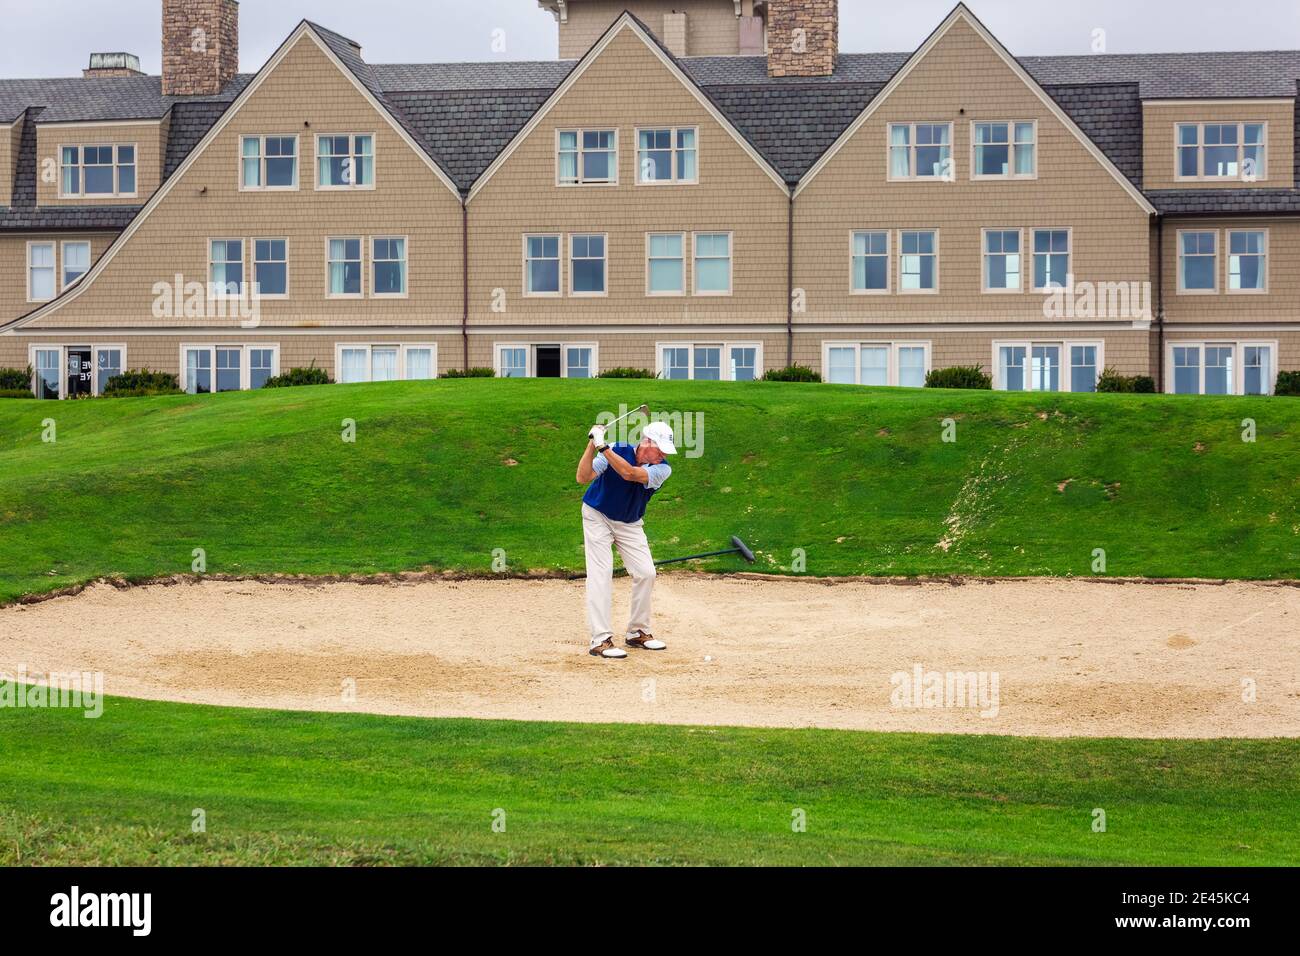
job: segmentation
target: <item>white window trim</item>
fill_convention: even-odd
[[[956,159],[955,124],[951,121],[911,121],[907,122],[890,122],[885,125],[886,181],[891,182],[955,182],[957,178]],[[947,126],[949,131],[949,160],[953,165],[951,180],[943,176],[916,176],[916,126]],[[896,126],[909,126],[908,162],[909,166],[909,175],[904,177],[894,176],[892,169],[892,154],[891,129]]]
[[[1245,228],[1225,228],[1224,233],[1224,252],[1223,256],[1225,272],[1223,286],[1226,295],[1264,295],[1270,292],[1271,248],[1271,236],[1269,227]],[[1263,233],[1263,244],[1264,286],[1260,289],[1231,289],[1231,239],[1234,233]]]
[[[211,370],[213,391],[207,394],[220,394],[215,391],[217,370],[216,359],[216,350],[240,350],[240,391],[250,390],[251,386],[250,350],[271,350],[273,354],[271,373],[272,377],[280,375],[280,343],[198,342],[196,343],[183,343],[179,348],[178,385],[182,391],[187,391],[186,372],[187,372],[186,353],[191,350],[208,350],[211,354]]]
[[[1175,255],[1174,260],[1176,275],[1176,294],[1191,296],[1214,295],[1218,294],[1220,285],[1219,266],[1222,259],[1222,230],[1218,228],[1189,228],[1187,229],[1177,229],[1175,233]],[[1215,252],[1212,272],[1214,279],[1214,286],[1210,289],[1187,289],[1184,285],[1182,238],[1183,234],[1203,234],[1210,233],[1215,236]]]
[[[1035,239],[1036,233],[1041,231],[1054,232],[1064,231],[1067,236],[1067,267],[1066,274],[1068,282],[1075,273],[1075,262],[1073,256],[1073,226],[1065,226],[1035,225],[1027,228],[1026,233],[1028,243],[1025,266],[1028,276],[1029,291],[1051,295],[1057,287],[1046,286],[1042,287],[1036,286],[1036,264]],[[1047,253],[1052,255],[1057,253]]]
[[[324,241],[324,260],[325,298],[333,300],[360,300],[365,298],[368,285],[368,280],[366,264],[367,256],[367,242],[365,237],[358,235],[332,235],[326,237]],[[356,240],[359,246],[359,266],[361,271],[359,287],[359,293],[330,293],[330,241],[351,241]]]
[[[246,238],[234,236],[210,236],[205,241],[205,256],[208,266],[206,275],[205,288],[207,301],[224,300],[238,300],[243,297],[244,289],[248,287],[249,281],[248,245]],[[239,292],[231,293],[227,289],[217,290],[213,278],[212,268],[214,263],[212,256],[212,243],[217,241],[228,242],[236,241],[240,242],[241,254],[242,278]]]
[[[280,236],[260,236],[249,239],[250,261],[253,268],[251,279],[254,286],[257,290],[256,295],[259,300],[282,300],[290,298],[292,291],[291,260],[290,241],[288,237]],[[257,268],[256,249],[258,241],[282,241],[285,245],[285,294],[270,294],[262,293],[257,278]]]
[[[600,298],[609,297],[611,285],[610,248],[608,233],[586,232],[577,232],[567,234],[568,293],[569,297],[580,298]],[[601,237],[603,242],[604,284],[603,292],[577,292],[574,288],[574,280],[577,271],[574,266],[574,240],[578,237]]]
[[[560,348],[560,378],[568,378],[567,350],[571,348],[586,348],[591,350],[591,360],[590,377],[594,379],[600,374],[599,344],[594,341],[574,340],[556,341],[548,339],[542,340],[498,342],[493,344],[494,367],[497,377],[503,377],[504,365],[502,358],[503,351],[509,349],[522,349],[525,353],[525,378],[536,378],[535,348],[539,347],[552,346]]]
[[[1024,294],[1027,259],[1025,253],[1025,231],[1023,227],[983,227],[980,236],[980,257],[981,293],[993,295]],[[987,235],[992,232],[1000,233],[1015,232],[1019,237],[1018,241],[1020,265],[1018,286],[1014,288],[992,288],[988,286],[987,258],[991,254],[987,253]],[[1033,264],[1031,257],[1027,263],[1031,268]]]
[[[237,184],[239,192],[288,192],[299,191],[301,180],[301,162],[302,158],[300,137],[295,133],[277,133],[255,134],[241,134],[238,138]],[[244,163],[243,144],[245,140],[251,138],[259,140],[259,177],[262,182],[266,182],[266,166],[267,158],[265,146],[267,138],[275,138],[279,139],[290,138],[295,141],[294,151],[294,181],[292,186],[270,186],[266,185],[248,186],[244,185],[243,167]]]
[[[1181,182],[1247,182],[1251,184],[1267,181],[1270,164],[1270,141],[1268,121],[1258,120],[1235,121],[1238,131],[1238,166],[1244,170],[1245,154],[1245,125],[1262,125],[1263,171],[1246,180],[1244,172],[1235,176],[1213,176],[1204,174],[1204,156],[1205,144],[1204,130],[1206,125],[1234,125],[1234,121],[1216,122],[1212,121],[1175,121],[1173,125],[1174,159],[1174,180]],[[1197,175],[1187,176],[1181,174],[1181,148],[1179,129],[1183,126],[1197,126]]]
[[[857,296],[886,296],[893,293],[893,230],[886,228],[859,228],[849,230],[849,277],[850,281],[849,294]],[[855,250],[855,239],[858,234],[884,233],[886,240],[885,258],[886,262],[886,287],[882,289],[855,289],[854,261],[857,257]]]
[[[31,383],[33,395],[36,391],[36,380],[38,372],[36,358],[36,351],[57,351],[59,355],[59,376],[58,383],[60,400],[67,398],[67,353],[69,348],[83,348],[77,345],[71,346],[59,344],[30,344],[28,350],[28,362],[33,372]],[[98,355],[101,350],[118,350],[121,355],[121,371],[126,372],[129,368],[126,344],[98,342],[88,346],[92,354],[92,376],[91,381],[92,395],[98,397],[100,393],[98,382]]]
[[[345,384],[363,384],[373,382],[373,350],[378,349],[396,349],[398,353],[397,364],[397,381],[408,381],[407,353],[408,349],[432,349],[431,364],[434,378],[438,378],[438,351],[436,343],[427,342],[400,343],[379,340],[374,342],[335,342],[335,381],[341,384],[343,350],[360,350],[366,352],[366,378],[361,382],[349,383]]]
[[[60,143],[57,148],[58,164],[58,176],[57,195],[60,200],[98,200],[120,198],[138,198],[140,182],[140,150],[137,142],[89,142],[87,143]],[[114,191],[110,193],[102,193],[88,194],[85,189],[85,174],[84,151],[87,147],[96,148],[109,147],[113,148],[113,177]],[[118,191],[118,155],[117,151],[120,146],[133,148],[136,190],[128,193]],[[63,152],[65,148],[78,148],[78,158],[79,180],[82,192],[74,193],[64,193],[63,168]]]
[[[1198,396],[1204,396],[1206,368],[1205,351],[1207,347],[1216,348],[1229,347],[1233,349],[1233,372],[1230,395],[1239,397],[1244,396],[1245,380],[1244,352],[1247,347],[1266,347],[1270,349],[1271,365],[1267,395],[1274,394],[1279,370],[1278,341],[1249,339],[1229,340],[1218,339],[1178,340],[1165,340],[1165,379],[1162,390],[1167,394],[1174,394],[1175,384],[1174,348],[1199,348],[1200,354]]]
[[[830,353],[832,349],[847,348],[854,349],[854,384],[861,387],[861,349],[865,347],[888,348],[887,387],[899,387],[900,371],[899,348],[923,348],[925,357],[924,372],[926,376],[933,370],[931,340],[890,340],[852,339],[854,340],[823,340],[821,352],[821,373],[823,382],[830,382]]]
[[[70,240],[61,240],[59,247],[57,267],[57,288],[64,291],[83,279],[93,265],[93,242],[88,239],[74,239]],[[83,245],[87,247],[87,270],[71,282],[65,282],[66,272],[67,247],[71,245]]]
[[[318,133],[314,135],[313,174],[315,191],[340,192],[371,191],[375,189],[378,178],[377,155],[377,135],[372,132],[359,131],[352,133]],[[372,182],[368,185],[323,185],[320,181],[320,163],[319,140],[324,137],[340,137],[349,136],[350,148],[354,147],[355,136],[370,136],[372,151],[370,155],[371,160]]]
[[[940,232],[938,228],[919,227],[915,228],[901,228],[897,230],[896,261],[896,267],[898,271],[898,295],[934,295],[939,294],[941,277],[940,268]],[[902,259],[904,255],[902,237],[905,232],[932,233],[934,240],[934,287],[929,289],[907,289],[903,287],[903,268]]]
[[[563,233],[540,232],[527,232],[522,235],[522,250],[521,293],[525,298],[560,298],[564,296],[565,280],[564,256],[565,244],[565,237]],[[529,255],[528,244],[531,238],[547,239],[552,238],[557,239],[557,289],[553,292],[535,292],[529,290],[529,264],[531,260]]]
[[[755,380],[760,379],[766,371],[762,341],[701,339],[689,341],[664,340],[655,342],[655,374],[657,379],[664,379],[666,369],[662,354],[666,348],[684,348],[688,350],[689,358],[689,380],[695,381],[695,348],[700,347],[711,347],[716,346],[720,348],[720,381],[734,381],[731,368],[730,350],[734,348],[755,348]]]
[[[691,282],[692,294],[697,297],[730,297],[734,294],[736,253],[734,232],[726,230],[701,230],[692,232],[691,247]],[[728,287],[725,292],[715,291],[700,291],[699,286],[699,268],[698,239],[702,236],[714,236],[725,234],[728,238]]]
[[[562,188],[585,187],[610,187],[619,185],[620,149],[620,135],[617,127],[606,127],[595,126],[582,128],[568,127],[555,129],[555,185]],[[582,181],[583,167],[583,155],[582,140],[584,132],[609,132],[613,133],[612,160],[611,168],[612,176],[609,180]],[[560,138],[563,133],[577,133],[578,179],[572,182],[563,182],[560,172],[560,155],[561,151]]]
[[[58,297],[60,285],[60,267],[58,242],[54,240],[28,240],[25,245],[25,281],[26,299],[27,303],[48,302]],[[32,249],[39,246],[43,248],[47,246],[51,249],[53,278],[52,286],[54,294],[48,299],[39,299],[33,298],[32,283]]]
[[[366,243],[366,250],[363,255],[367,253],[371,266],[369,270],[370,276],[370,285],[369,290],[371,298],[380,299],[400,300],[409,298],[411,281],[411,250],[409,236],[394,234],[371,235]],[[404,257],[401,261],[403,266],[403,291],[399,293],[381,293],[376,290],[377,273],[375,253],[375,242],[384,240],[402,240]],[[383,260],[387,262],[396,260]]]
[[[700,184],[700,145],[699,126],[647,126],[634,128],[635,172],[634,185],[655,187],[695,185]],[[664,130],[669,129],[672,135],[672,148],[673,178],[665,180],[644,181],[641,175],[641,159],[640,134],[643,130],[648,131]],[[695,177],[691,179],[677,179],[679,162],[678,155],[680,151],[676,144],[678,132],[689,130],[695,133],[695,148],[696,162]]]
[[[687,247],[687,236],[686,232],[665,231],[645,232],[645,293],[647,297],[664,298],[676,298],[685,297],[690,284],[686,251]],[[652,238],[668,236],[680,238],[682,251],[681,259],[682,265],[682,284],[679,291],[652,291],[651,286],[651,242]]]
[[[972,120],[969,129],[970,146],[969,164],[971,181],[990,182],[1030,181],[1038,179],[1039,162],[1038,141],[1038,121],[1034,119],[1009,120]],[[977,174],[975,158],[976,152],[975,129],[976,125],[1003,124],[1008,124],[1009,145],[1009,172],[1005,174]],[[1033,138],[1034,172],[1030,174],[1015,174],[1015,126],[1031,123],[1033,127]]]
[[[1024,347],[1026,351],[1025,377],[1027,381],[1029,376],[1029,363],[1032,359],[1032,348],[1036,346],[1056,346],[1060,348],[1060,373],[1061,387],[1057,393],[1072,393],[1070,350],[1073,346],[1096,347],[1096,373],[1099,378],[1105,369],[1105,344],[1103,340],[1085,339],[1061,339],[1036,337],[1023,339],[994,340],[991,345],[991,364],[993,387],[994,391],[1007,391],[1006,383],[1002,378],[999,357],[1000,349],[1004,347]],[[1025,389],[1025,393],[1034,392],[1042,392],[1042,390]]]

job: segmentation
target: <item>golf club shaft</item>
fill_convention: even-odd
[[[658,566],[695,560],[716,556],[739,553],[739,549],[733,548],[718,551],[678,558],[655,561],[654,564]]]

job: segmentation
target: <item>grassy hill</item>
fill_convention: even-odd
[[[579,491],[573,476],[588,426],[599,412],[648,401],[653,409],[700,414],[704,456],[676,458],[674,477],[651,505],[648,527],[657,558],[710,550],[738,533],[759,553],[758,570],[788,574],[794,548],[806,550],[808,575],[1017,574],[1088,575],[1096,548],[1105,549],[1110,576],[1293,577],[1300,562],[1300,403],[1288,399],[1038,395],[771,384],[612,381],[448,380],[126,400],[55,403],[0,401],[0,602],[106,575],[141,577],[190,571],[194,548],[205,549],[209,573],[365,573],[430,567],[490,572],[494,549],[504,549],[511,570],[582,568]],[[1241,441],[1245,418],[1256,421],[1257,441]],[[356,421],[356,442],[340,439],[345,418]],[[41,441],[45,418],[54,419],[57,442]],[[956,442],[941,441],[947,418],[955,420]],[[734,568],[727,558],[705,567]]]

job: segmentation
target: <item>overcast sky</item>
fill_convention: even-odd
[[[314,20],[359,42],[369,62],[420,62],[505,59],[554,59],[557,25],[533,0],[243,0],[241,7],[241,70],[254,73],[302,18]],[[1094,30],[1104,30],[1107,53],[1201,50],[1300,49],[1300,0],[970,0],[972,10],[1016,55],[1090,53]],[[138,53],[147,72],[160,71],[160,0],[0,0],[0,77],[78,76],[93,51]],[[841,49],[846,52],[909,51],[916,47],[953,6],[953,0],[841,0]],[[505,52],[492,50],[495,30],[503,31]]]

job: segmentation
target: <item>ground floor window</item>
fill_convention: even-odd
[[[823,346],[823,378],[830,383],[881,386],[922,387],[930,367],[930,342],[826,342]]]
[[[416,344],[404,345],[394,344],[342,343],[337,346],[336,363],[336,381],[345,384],[352,383],[431,379],[436,377],[436,346],[431,344]]]
[[[1094,392],[1102,367],[1103,344],[1096,342],[1049,342],[1026,341],[1022,342],[995,342],[993,346],[994,388],[1007,391]]]
[[[33,370],[33,391],[37,398],[46,399],[89,397],[103,394],[109,380],[122,372],[125,366],[126,347],[122,345],[35,346],[31,347],[29,360]]]
[[[1271,395],[1275,384],[1277,346],[1275,342],[1198,342],[1170,342],[1166,357],[1166,389],[1177,394],[1204,395]]]
[[[183,345],[181,349],[181,386],[188,394],[204,394],[262,388],[269,378],[278,373],[278,345],[249,345],[233,344],[218,344]]]
[[[708,380],[751,381],[762,375],[762,344],[755,342],[736,342],[688,343],[660,343],[657,347],[657,376],[671,380]]]
[[[495,347],[495,366],[498,377],[509,378],[593,378],[599,374],[597,344],[590,342],[574,343],[498,343]]]

